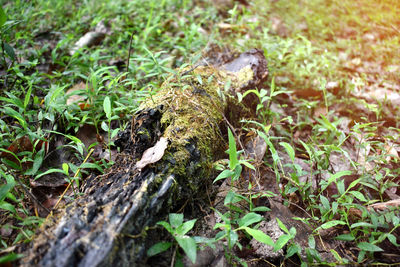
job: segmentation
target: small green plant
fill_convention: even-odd
[[[183,249],[183,250],[190,260],[194,263],[196,262],[197,251],[197,247],[196,240],[190,236],[186,235],[194,226],[196,219],[191,220],[183,223],[183,214],[170,213],[169,216],[169,222],[163,221],[156,222],[157,224],[162,226],[171,234],[175,241],[176,242],[161,242],[157,243],[147,250],[147,256],[151,257],[167,250],[173,245],[176,247],[178,246]],[[178,262],[182,258],[178,251]]]
[[[31,239],[37,226],[41,224],[42,219],[33,216],[29,216],[29,214],[22,204],[21,200],[23,196],[13,189],[17,186],[17,182],[11,173],[6,173],[0,166],[0,179],[7,181],[0,186],[0,209],[4,215],[10,217],[19,223],[15,225],[2,225],[4,230],[10,230],[12,229],[17,232],[15,239],[11,242],[0,236],[0,245],[2,249],[6,249],[10,245],[14,245],[20,242],[26,242]],[[0,258],[0,263],[2,263],[15,260],[22,257],[22,255],[13,253],[9,253]]]
[[[244,94],[238,93],[238,101],[240,102],[248,95],[252,93],[257,97],[259,102],[256,107],[256,112],[259,117],[261,117],[262,121],[266,124],[272,121],[277,116],[279,120],[279,114],[274,113],[271,109],[271,104],[273,99],[277,96],[281,94],[287,94],[291,92],[284,90],[278,90],[275,84],[275,80],[276,79],[272,78],[271,84],[269,90],[263,89],[257,90],[259,89],[255,89],[247,90]]]
[[[235,192],[233,185],[240,177],[243,165],[251,169],[255,169],[247,160],[239,159],[234,136],[228,127],[229,151],[229,169],[222,171],[213,182],[230,177],[230,183],[231,187],[224,200],[224,204],[229,210],[225,213],[215,210],[223,222],[215,224],[214,229],[222,229],[215,235],[215,241],[226,240],[228,244],[226,254],[227,259],[231,262],[233,257],[244,265],[247,264],[235,256],[232,250],[235,246],[242,250],[242,246],[239,240],[239,232],[243,232],[247,237],[256,239],[258,241],[274,248],[274,252],[280,250],[291,240],[293,240],[296,234],[296,229],[292,227],[289,231],[277,217],[278,226],[285,232],[275,243],[267,234],[258,229],[258,224],[263,220],[263,216],[257,213],[269,211],[269,208],[262,206],[254,208],[252,199],[259,197],[271,197],[275,195],[271,192],[258,193],[253,195],[251,192],[252,186],[250,182],[248,188],[250,192],[249,197]],[[241,210],[236,204],[242,201],[249,204],[249,211]]]
[[[109,97],[107,96],[106,96],[103,103],[104,111],[106,115],[108,124],[104,121],[103,121],[101,126],[104,131],[108,133],[108,146],[110,158],[109,159],[110,163],[111,161],[111,149],[112,141],[111,141],[118,133],[120,129],[121,128],[117,128],[112,130],[111,127],[111,121],[119,118],[118,117],[117,115],[112,116],[112,104]]]

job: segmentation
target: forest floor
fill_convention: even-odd
[[[211,200],[202,218],[193,218],[193,214],[185,214],[185,219],[199,219],[190,235],[207,235],[208,239],[219,240],[226,264],[257,266],[388,264],[400,264],[399,174],[400,170],[399,112],[400,96],[400,3],[395,0],[328,0],[299,1],[283,0],[228,1],[224,0],[204,1],[200,0],[128,1],[122,0],[74,1],[41,0],[37,1],[0,1],[3,10],[0,14],[1,41],[0,92],[0,264],[23,258],[23,245],[31,241],[38,226],[46,219],[49,211],[80,196],[79,185],[91,173],[100,174],[112,165],[116,152],[113,142],[119,131],[124,130],[142,101],[155,94],[161,83],[176,69],[208,59],[220,51],[242,52],[254,48],[263,50],[268,62],[269,76],[265,83],[238,96],[253,95],[257,100],[256,117],[243,119],[227,142],[228,160],[215,163],[218,170],[229,170],[235,160],[232,154],[236,143],[242,166],[238,175],[221,176],[215,184],[216,198]],[[282,234],[267,240],[259,231],[266,233],[274,226]],[[181,261],[175,250],[170,249],[165,252],[178,265]],[[198,258],[204,257],[198,248]]]

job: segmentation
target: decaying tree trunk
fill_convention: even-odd
[[[223,114],[227,109],[228,97],[227,87],[230,93],[258,85],[267,75],[267,64],[262,51],[253,49],[229,63],[219,67],[203,66],[185,70],[164,82],[159,92],[143,104],[132,120],[132,128],[121,135],[120,143],[125,145],[110,173],[88,179],[83,187],[83,195],[58,215],[53,222],[49,221],[42,227],[24,261],[24,265],[59,266],[129,266],[142,264],[145,257],[146,249],[153,244],[146,227],[154,225],[158,220],[163,219],[169,212],[194,198],[203,198],[205,186],[212,181],[212,164],[223,152],[224,140],[220,128],[223,122]]]

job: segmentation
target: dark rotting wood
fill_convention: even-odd
[[[132,120],[130,130],[121,133],[117,144],[123,148],[123,152],[117,157],[116,163],[107,174],[88,178],[82,188],[83,196],[68,206],[55,217],[55,222],[47,221],[32,242],[32,247],[23,260],[23,265],[58,266],[128,266],[143,265],[147,248],[154,243],[147,235],[147,227],[151,226],[188,200],[203,197],[205,185],[211,183],[213,176],[212,163],[223,154],[224,140],[220,128],[223,122],[223,112],[228,108],[226,98],[232,98],[228,94],[259,85],[267,76],[267,64],[262,51],[254,49],[240,55],[236,60],[217,68],[212,66],[198,66],[185,75],[176,75],[164,82],[159,92],[143,104]],[[143,152],[156,144],[161,137],[166,138],[168,145],[161,159],[141,169],[136,168],[136,162],[141,159]],[[230,86],[229,92],[225,92],[227,82]]]

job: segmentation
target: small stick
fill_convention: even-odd
[[[131,53],[132,47],[132,43],[134,32],[133,30],[130,38],[129,49],[127,62],[126,67],[126,71],[128,74],[129,70],[129,66]]]
[[[171,265],[169,266],[173,267],[175,264],[176,253],[178,248],[178,247],[176,244],[172,257]]]

